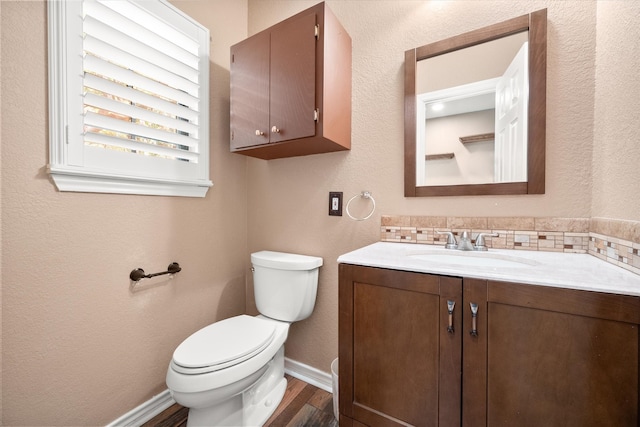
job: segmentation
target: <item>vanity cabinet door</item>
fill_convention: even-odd
[[[461,279],[424,274],[340,264],[339,269],[339,383],[340,425],[397,426],[403,425],[430,426],[460,426],[462,317],[460,313],[462,293]],[[447,301],[455,301],[450,332]]]
[[[463,425],[470,426],[613,426],[638,426],[638,404],[640,298],[602,293],[489,281],[469,281],[465,280],[465,300],[469,289],[481,297],[486,288],[485,314],[479,313],[484,329],[479,328],[477,338],[470,335],[464,339],[464,378],[469,373],[479,378],[486,376],[486,385],[478,381],[464,384],[463,413]],[[481,414],[486,410],[486,418]]]

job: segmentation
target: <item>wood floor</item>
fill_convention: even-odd
[[[288,382],[287,387],[283,400],[274,413],[263,426],[267,427],[337,427],[338,423],[333,414],[332,394],[285,374]],[[146,423],[141,427],[186,427],[188,412],[188,408],[175,404]]]

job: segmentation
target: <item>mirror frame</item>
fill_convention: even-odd
[[[405,107],[404,149],[405,197],[444,196],[487,195],[545,194],[546,95],[547,18],[547,10],[543,9],[476,30],[405,51]],[[416,175],[416,77],[417,61],[440,55],[514,34],[529,30],[529,95],[527,157],[527,182],[424,186],[417,186]]]

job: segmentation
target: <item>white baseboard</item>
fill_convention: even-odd
[[[171,396],[168,389],[159,394],[123,415],[106,426],[107,427],[137,427],[152,419],[154,417],[175,403],[175,401]]]
[[[330,393],[332,392],[332,375],[328,372],[321,371],[315,368],[290,359],[285,357],[285,373],[322,389]]]
[[[175,403],[175,401],[171,396],[169,390],[167,389],[110,423],[105,427],[138,427],[151,419]],[[290,375],[301,380],[324,390],[330,393],[332,392],[332,378],[331,374],[293,360],[285,357],[285,372]]]

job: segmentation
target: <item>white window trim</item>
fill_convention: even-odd
[[[204,76],[200,88],[200,102],[199,132],[201,144],[197,178],[184,180],[137,176],[134,171],[126,174],[112,172],[71,164],[68,151],[70,115],[68,106],[71,96],[76,94],[69,89],[68,61],[71,56],[82,55],[82,44],[71,40],[67,33],[67,0],[48,0],[48,13],[49,87],[49,160],[48,171],[59,191],[108,193],[197,197],[205,197],[208,190],[213,184],[209,179],[209,41],[209,31],[164,0],[154,1],[154,7],[169,9],[163,12],[178,13],[206,32],[206,43],[202,43],[204,50],[200,55],[201,69]],[[149,1],[131,1],[148,8]],[[82,87],[80,87],[77,96],[81,95]]]

